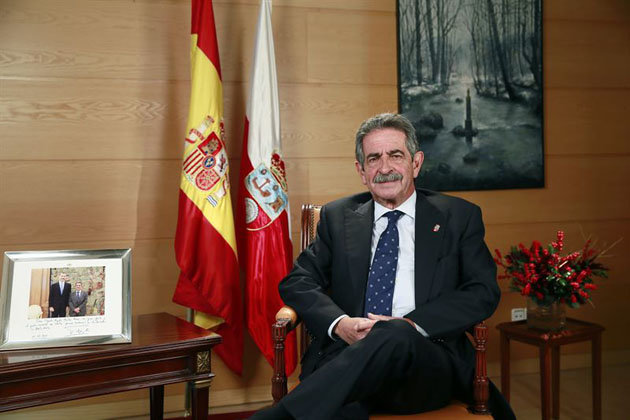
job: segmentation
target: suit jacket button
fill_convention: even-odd
[[[319,356],[322,356],[323,354],[322,350],[321,352],[320,350],[318,353]]]

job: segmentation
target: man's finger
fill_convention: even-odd
[[[371,320],[383,320],[383,321],[391,319],[393,317],[390,317],[382,315],[378,315],[370,313],[368,313],[368,318]]]
[[[362,331],[367,329],[367,330],[371,329],[374,324],[375,324],[376,320],[372,320],[366,319],[362,321],[361,321],[357,324],[358,328],[358,331]]]

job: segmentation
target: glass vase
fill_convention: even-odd
[[[527,300],[527,326],[530,328],[546,331],[558,331],[565,328],[566,318],[566,309],[565,304],[556,302],[554,302],[548,305],[538,305],[533,299],[529,298]]]

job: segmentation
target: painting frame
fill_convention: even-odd
[[[415,127],[420,148],[425,153],[425,161],[416,182],[417,187],[440,191],[457,191],[539,188],[545,188],[543,39],[543,0],[470,2],[466,0],[396,0],[397,76],[398,112],[406,116]],[[494,81],[488,76],[480,77],[481,66],[476,57],[481,49],[461,41],[467,31],[471,40],[475,31],[473,22],[486,24],[485,40],[477,34],[477,45],[488,42],[484,49],[486,56],[510,57],[513,72],[504,78],[495,76],[501,72],[495,58]],[[432,51],[428,34],[436,32],[429,23],[435,24],[436,6],[442,14],[454,13],[450,38],[453,39],[452,60],[445,65]],[[525,20],[511,15],[522,12],[529,14]],[[499,21],[498,30],[492,30],[491,20]],[[520,64],[520,75],[514,77],[516,65]],[[513,23],[506,26],[504,16],[509,16]],[[510,37],[502,32],[507,26],[507,33],[517,34]],[[501,45],[505,48],[491,49],[491,45]],[[421,70],[410,77],[413,68]],[[517,41],[520,31],[524,41]],[[447,69],[445,75],[441,73],[442,66]],[[419,44],[418,52],[410,51]],[[438,70],[434,69],[434,62],[438,62]],[[411,35],[421,32],[420,38]],[[505,12],[504,6],[513,8]],[[424,26],[423,32],[415,28]],[[468,89],[457,89],[466,85]],[[527,26],[521,24],[526,20]]]
[[[9,350],[128,343],[132,341],[131,268],[131,248],[122,249],[22,251],[8,251],[4,253],[2,281],[0,288],[0,351]],[[79,310],[72,316],[68,301],[62,303],[65,313],[53,315],[52,290],[55,285],[62,290],[67,289],[78,297],[83,293],[100,299],[98,312],[87,314],[78,314]],[[94,291],[90,280],[90,290],[82,291],[84,280],[75,279],[75,291],[71,291],[73,279],[69,278],[68,272],[97,273],[100,277],[94,279]],[[34,273],[48,273],[47,279],[42,281],[45,290],[41,293],[42,305],[32,305],[34,285]]]

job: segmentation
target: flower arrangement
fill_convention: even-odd
[[[598,251],[592,248],[591,240],[587,240],[582,250],[571,253],[565,256],[559,255],[564,246],[564,231],[557,231],[557,240],[544,247],[538,241],[534,241],[528,249],[522,243],[517,246],[512,246],[510,251],[504,258],[497,248],[495,262],[504,269],[504,274],[500,275],[500,279],[511,279],[511,289],[531,298],[539,305],[549,305],[555,302],[566,303],[571,307],[576,308],[587,302],[592,304],[590,293],[598,288],[594,282],[594,278],[607,278],[608,269],[598,261],[605,251]]]

